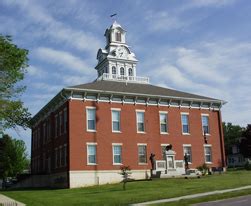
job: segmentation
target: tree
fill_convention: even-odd
[[[1,148],[0,149],[1,153],[0,160],[0,178],[5,179],[8,177],[15,177],[25,169],[28,167],[28,162],[25,144],[23,140],[12,139],[10,136],[5,134],[0,140],[0,144]]]
[[[28,109],[23,106],[23,102],[18,98],[25,90],[25,86],[20,85],[19,81],[23,80],[26,70],[28,66],[28,57],[27,59],[28,52],[27,50],[19,48],[14,44],[13,44],[10,36],[4,36],[0,34],[0,132],[8,128],[15,128],[16,126],[20,126],[26,129],[29,125],[30,115]]]
[[[226,154],[230,154],[231,152],[231,147],[232,145],[237,143],[238,139],[241,137],[244,130],[245,129],[238,125],[234,125],[231,123],[227,123],[223,122],[223,130],[224,136],[225,148]]]
[[[123,181],[122,179],[123,185],[123,190],[126,190],[126,184],[129,180],[129,177],[131,173],[130,170],[131,172],[130,166],[121,166],[120,168],[121,172],[119,173],[122,175]]]
[[[243,133],[243,138],[241,139],[240,146],[240,153],[246,158],[250,158],[251,156],[251,125],[248,125],[246,129]]]

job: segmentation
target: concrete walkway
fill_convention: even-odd
[[[12,199],[2,194],[0,194],[0,205],[2,204],[4,206],[24,206],[26,205],[22,203],[14,200],[15,199]]]
[[[232,189],[218,190],[210,192],[201,193],[190,195],[183,196],[174,198],[164,199],[153,201],[146,202],[134,204],[131,204],[134,206],[147,205],[163,203],[172,202],[178,201],[184,199],[190,199],[202,197],[216,194],[220,194],[224,193],[237,191],[247,189],[251,189],[251,185],[247,185],[249,186],[245,186],[237,188]]]

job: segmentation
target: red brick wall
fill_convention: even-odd
[[[150,169],[151,165],[149,159],[150,153],[156,153],[156,160],[162,159],[161,148],[160,144],[173,144],[173,150],[177,152],[176,160],[183,160],[183,144],[192,144],[192,163],[189,167],[194,168],[204,163],[204,139],[202,129],[201,114],[209,114],[209,119],[210,135],[207,143],[212,145],[212,154],[213,163],[209,166],[222,166],[222,159],[220,139],[220,131],[221,131],[219,119],[220,111],[214,111],[195,109],[151,106],[111,103],[95,103],[97,102],[71,100],[69,104],[69,147],[70,155],[69,159],[70,163],[69,170],[94,170],[92,169],[104,170],[119,169],[119,166],[113,165],[112,148],[112,143],[122,143],[122,161],[123,165],[129,165],[133,169]],[[86,106],[96,106],[96,119],[97,117],[96,127],[97,133],[87,132],[86,125]],[[121,108],[121,133],[112,133],[111,112],[111,108]],[[97,165],[93,166],[87,165],[87,142],[97,142]],[[138,134],[136,124],[136,109],[140,109],[145,110],[145,134]],[[168,135],[160,135],[159,111],[168,111]],[[137,143],[147,143],[147,165],[138,165],[138,150]],[[180,112],[189,112],[189,117],[190,135],[182,135],[181,116]]]

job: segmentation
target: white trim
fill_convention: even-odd
[[[89,132],[96,132],[96,107],[86,106],[85,110],[86,108],[86,131]],[[95,130],[91,129],[88,129],[88,110],[95,110]]]
[[[112,156],[113,161],[113,165],[123,165],[122,160],[122,145],[124,144],[120,143],[112,143],[112,152],[113,158]],[[121,161],[120,163],[115,163],[114,160],[114,146],[120,146],[121,147],[121,151],[120,155]]]
[[[167,143],[163,143],[162,145],[161,143],[161,147],[171,145]]]
[[[201,113],[201,116],[209,116],[209,114],[203,113]]]
[[[89,109],[96,109],[96,107],[92,106],[87,106],[84,108]]]
[[[87,152],[87,165],[97,165],[97,143],[93,142],[94,143],[90,143],[86,144]],[[89,160],[89,155],[88,146],[95,146],[96,147],[95,151],[96,153],[95,154],[95,158],[96,162],[94,163],[90,163]]]
[[[137,146],[147,146],[147,143],[137,143]]]
[[[121,108],[109,108],[113,111],[121,111]]]
[[[180,112],[181,116],[182,114],[185,115],[189,115],[189,112]]]
[[[182,131],[182,135],[186,135],[189,136],[191,134],[189,133],[183,133]]]
[[[166,114],[168,114],[168,111],[159,111],[159,113]]]
[[[137,133],[144,134],[146,133],[145,120],[145,110],[137,110],[136,108],[135,112],[136,110],[136,123]],[[138,121],[137,114],[139,113],[143,113],[144,115],[144,120],[143,122],[144,126],[144,131],[139,131],[138,126]]]
[[[139,112],[145,112],[145,110],[140,109],[136,109],[135,111],[136,113]],[[143,104],[145,104],[144,102]]]
[[[117,109],[111,108],[111,121],[112,133],[121,133],[121,109]],[[119,122],[118,120],[119,126],[119,130],[114,130],[113,125],[113,114],[112,116],[113,110],[115,112],[119,112]]]
[[[124,144],[122,143],[112,143],[112,146],[118,145],[122,146]]]
[[[213,159],[212,154],[212,145],[210,144],[203,144],[204,150],[204,159],[206,164],[213,164],[213,160],[212,162]],[[211,162],[207,162],[206,160],[205,147],[210,147],[211,149],[211,155],[210,153],[211,157]]]
[[[193,145],[189,144],[183,144],[183,148],[185,146],[190,146],[191,147]]]
[[[208,129],[209,133],[206,133],[206,136],[211,136],[210,133],[210,129],[209,118],[209,114],[201,114],[201,119],[202,129],[202,133],[204,136],[203,122],[203,117],[208,117]]]
[[[99,143],[95,142],[86,142],[86,145],[97,145]]]
[[[180,113],[181,123],[182,135],[190,135],[190,119],[189,121],[190,117],[189,119],[189,113],[185,112],[182,112]],[[188,133],[184,132],[183,133],[183,128],[182,115],[184,115],[188,116]]]

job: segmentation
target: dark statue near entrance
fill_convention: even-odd
[[[155,154],[151,153],[149,160],[151,161],[152,170],[155,170],[156,169],[156,165],[155,162],[156,162],[155,158]]]
[[[166,146],[166,151],[171,150],[172,150],[172,144],[170,144]]]
[[[185,170],[188,170],[189,169],[188,158],[187,154],[185,153],[184,157],[185,165]]]

